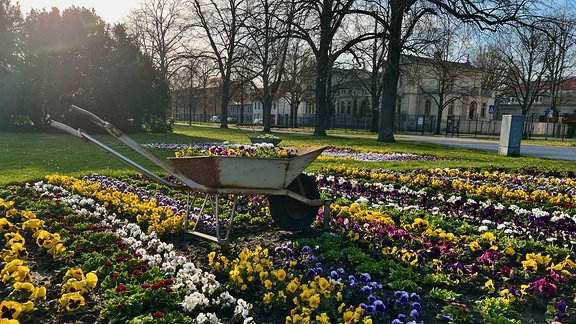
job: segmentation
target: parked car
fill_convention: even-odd
[[[236,124],[237,123],[237,119],[234,117],[228,117],[227,120],[228,123]]]
[[[215,115],[210,118],[210,122],[217,123],[221,122],[220,116],[216,115]]]
[[[259,118],[255,119],[254,118],[253,124],[256,125],[262,125],[263,123],[263,119]]]

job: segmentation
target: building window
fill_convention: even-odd
[[[352,106],[352,102],[350,101],[348,101],[347,110],[347,114],[351,114]]]
[[[396,109],[397,114],[400,114],[402,105],[402,99],[399,95],[397,98],[397,111]]]
[[[447,115],[450,116],[454,116],[454,103],[450,103],[448,106],[448,111]]]
[[[425,109],[424,114],[428,116],[429,115],[431,114],[431,100],[429,99],[428,98],[425,102]]]
[[[481,111],[480,115],[482,116],[480,117],[486,117],[486,103],[482,103]]]
[[[470,103],[469,108],[469,118],[470,120],[474,120],[476,115],[477,103],[474,101]]]

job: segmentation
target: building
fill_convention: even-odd
[[[429,132],[434,132],[439,124],[441,130],[445,130],[449,127],[457,127],[465,121],[489,121],[493,119],[495,97],[493,92],[484,90],[480,87],[482,75],[479,70],[469,63],[449,62],[434,58],[423,58],[412,56],[403,56],[401,64],[401,73],[398,85],[396,110],[397,130],[425,130]],[[361,70],[335,70],[332,83],[335,127],[361,128],[369,129],[372,117],[369,73]]]
[[[466,120],[486,121],[493,120],[494,94],[480,88],[481,72],[469,63],[447,62],[435,59],[404,56],[398,90],[396,113],[398,130],[411,130],[427,127],[432,129],[440,118],[442,129],[456,125]],[[369,89],[370,75],[367,71],[359,69],[334,69],[331,83],[332,89],[332,115],[331,126],[337,128],[370,129],[372,121],[371,96]],[[297,126],[314,126],[315,110],[315,100],[314,93],[310,91],[296,94],[282,88],[272,106],[271,121],[272,126],[290,126],[291,103],[295,100],[297,107]],[[220,89],[216,86],[203,89],[196,89],[195,94],[199,102],[206,102],[207,109],[177,108],[174,118],[189,120],[188,112],[196,111],[191,120],[208,120],[212,114],[218,114],[218,97],[214,94]],[[263,118],[263,105],[256,94],[248,94],[243,102],[243,110],[241,119],[240,104],[236,97],[231,102],[228,109],[228,116],[247,124]],[[174,102],[189,102],[182,99]],[[441,74],[442,69],[450,73]],[[437,109],[441,103],[442,109]]]
[[[576,114],[576,79],[572,78],[560,82],[556,102],[551,112],[552,104],[552,96],[550,90],[544,90],[536,98],[526,117],[542,120],[548,117],[559,118],[563,116],[572,115]],[[505,95],[498,99],[498,110],[499,114],[521,114],[521,105],[515,97]]]

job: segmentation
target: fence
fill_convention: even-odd
[[[436,120],[436,116],[412,115],[401,115],[396,118],[396,126],[398,132],[426,135],[436,134],[440,133],[449,136],[472,135],[477,136],[500,137],[501,120],[464,120],[458,117],[454,117],[441,120],[440,125],[440,131],[437,133]],[[541,121],[541,117],[525,117],[524,134],[525,138],[539,137],[552,138],[559,138],[576,137],[574,129],[576,125],[564,123],[561,117],[553,121]]]
[[[501,120],[469,120],[458,117],[447,118],[440,121],[440,134],[447,136],[455,136],[466,135],[496,137],[500,136]],[[562,118],[558,118],[551,122],[541,121],[541,117],[526,117],[525,120],[524,134],[526,138],[536,137],[555,138],[576,138],[576,123],[564,123]],[[400,133],[426,135],[439,134],[436,130],[436,116],[432,115],[414,115],[400,114],[396,116],[396,131]],[[364,116],[335,116],[330,119],[330,128],[337,129],[360,130],[370,130],[372,125],[372,115]],[[180,114],[179,119],[193,122],[198,121],[208,121],[211,115],[198,113],[191,116],[186,114]],[[297,127],[314,127],[315,116],[297,117]],[[287,127],[287,120],[279,120],[277,124],[274,120],[272,127]]]

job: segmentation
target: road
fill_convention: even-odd
[[[498,152],[499,146],[498,140],[480,139],[457,137],[433,136],[403,135],[396,135],[395,138],[398,141],[406,141],[427,142],[451,146],[462,147],[479,150],[495,152]],[[520,150],[520,155],[523,156],[537,157],[541,158],[572,161],[576,161],[576,146],[572,147],[551,146],[521,143]]]

